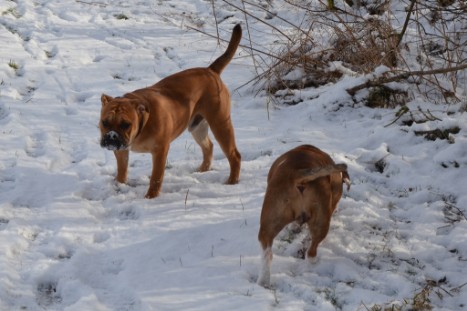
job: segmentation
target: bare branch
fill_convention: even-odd
[[[411,76],[422,76],[438,74],[444,74],[459,71],[467,68],[467,63],[459,66],[448,68],[442,68],[424,71],[419,71],[403,72],[394,76],[388,77],[380,77],[373,80],[369,80],[361,84],[346,90],[352,97],[355,93],[363,89],[371,87],[380,86],[384,84],[401,80],[406,79]]]
[[[408,9],[406,19],[403,26],[401,33],[398,34],[398,41],[396,46],[399,46],[407,29],[408,24],[412,13],[413,11],[414,6],[416,2],[416,0],[411,0],[410,6]]]

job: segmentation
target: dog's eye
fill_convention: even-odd
[[[123,130],[127,130],[131,125],[131,124],[127,122],[123,122],[120,124],[120,128]]]
[[[108,121],[104,120],[102,120],[102,126],[105,128],[109,128],[110,125]]]

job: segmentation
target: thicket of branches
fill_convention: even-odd
[[[257,16],[259,11],[272,18],[282,18],[273,11],[269,1],[254,1],[241,0],[239,5],[226,0],[221,0],[244,13],[247,30],[250,20],[260,21],[270,27],[278,36],[279,49],[269,52],[260,51],[254,48],[254,42],[250,47],[258,69],[258,75],[255,82],[271,94],[282,94],[294,89],[317,86],[336,81],[344,74],[367,75],[367,81],[346,90],[352,97],[365,89],[369,90],[366,101],[369,106],[395,107],[406,103],[411,97],[423,95],[435,103],[452,103],[461,100],[460,89],[467,89],[467,2],[463,0],[409,0],[405,2],[397,0],[318,0],[314,1],[296,0],[282,0],[283,4],[302,13],[303,17],[299,25],[287,20],[281,20],[290,30],[286,32],[279,29],[265,19]],[[411,91],[393,86],[399,84],[393,82],[409,82]],[[299,70],[299,79],[293,79],[293,72]],[[397,20],[396,16],[404,16],[404,20]],[[274,0],[274,5],[281,5],[278,0]],[[320,38],[317,34],[324,34]]]

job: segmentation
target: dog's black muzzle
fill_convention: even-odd
[[[100,144],[101,146],[102,147],[113,151],[126,149],[126,145],[122,142],[122,140],[117,132],[113,131],[109,131],[109,132],[102,136]]]

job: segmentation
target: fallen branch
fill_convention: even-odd
[[[421,76],[439,74],[444,74],[452,72],[461,71],[459,70],[467,69],[467,63],[459,66],[448,68],[442,68],[424,71],[417,71],[403,72],[394,76],[388,77],[380,77],[373,80],[369,80],[361,84],[345,90],[352,96],[353,96],[359,91],[366,88],[380,86],[384,84],[401,80],[413,76]]]
[[[396,114],[396,119],[395,119],[390,123],[384,126],[384,127],[388,127],[393,124],[398,120],[404,115],[409,112],[410,112],[409,108],[406,106],[402,106]]]

